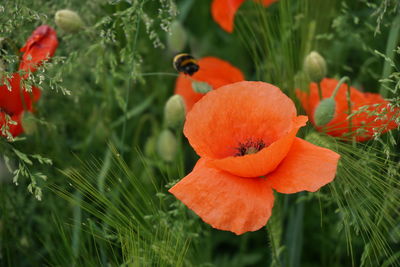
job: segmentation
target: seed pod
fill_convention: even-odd
[[[327,68],[326,63],[324,59],[318,52],[314,51],[313,51],[305,58],[304,65],[304,70],[307,74],[309,77],[311,81],[320,83],[319,82],[326,76],[327,72]]]
[[[83,28],[84,24],[82,20],[79,15],[75,12],[67,9],[63,9],[56,12],[55,17],[55,21],[56,25],[66,32],[71,33],[77,32],[78,31],[82,28]]]
[[[192,87],[195,92],[198,93],[205,94],[212,90],[212,86],[206,82],[202,82],[194,81],[192,83]]]
[[[315,111],[314,116],[315,125],[320,127],[325,125],[329,123],[334,118],[336,107],[336,101],[332,98],[324,98],[318,105]]]
[[[175,129],[175,128],[179,128],[183,123],[185,119],[186,111],[185,104],[183,98],[179,95],[175,95],[171,96],[166,103],[164,109],[164,118],[166,126]]]
[[[161,133],[158,138],[157,143],[157,152],[161,159],[162,159],[166,162],[173,162],[177,152],[177,142],[176,138],[170,130],[166,129],[161,132]]]

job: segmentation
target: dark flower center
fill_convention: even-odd
[[[239,147],[235,148],[237,151],[234,156],[242,156],[250,154],[255,154],[266,146],[263,140],[253,140],[249,139],[243,143],[239,143]]]

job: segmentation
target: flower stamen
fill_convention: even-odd
[[[248,139],[247,141],[243,143],[239,143],[239,147],[235,148],[238,152],[233,156],[242,156],[250,154],[254,154],[263,149],[266,145],[263,140],[259,140],[253,141],[255,140]]]

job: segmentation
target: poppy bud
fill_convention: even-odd
[[[37,124],[35,120],[35,116],[32,113],[28,112],[23,112],[21,122],[21,124],[25,134],[30,135],[34,134],[37,130]]]
[[[157,152],[161,159],[162,159],[167,162],[172,162],[174,159],[177,152],[177,142],[176,138],[172,132],[167,129],[162,131],[158,138],[157,143]]]
[[[316,126],[323,126],[329,123],[333,118],[335,114],[336,106],[336,102],[333,98],[329,97],[331,98],[326,98],[321,101],[320,102],[317,107],[314,114],[314,119]]]
[[[313,51],[305,58],[304,65],[304,70],[307,74],[309,77],[311,81],[320,83],[319,82],[326,76],[327,70],[327,68],[326,63],[324,59],[318,52],[314,51]]]
[[[193,81],[192,84],[193,90],[197,93],[205,94],[213,89],[212,88],[207,82],[203,82]]]
[[[164,109],[164,119],[167,127],[173,128],[177,128],[181,126],[185,120],[186,110],[183,98],[182,99],[181,95],[176,94],[176,95],[171,96],[166,103]]]
[[[144,147],[144,154],[149,157],[153,155],[155,152],[156,140],[156,136],[152,136],[147,139],[145,144]]]
[[[180,52],[181,51],[186,47],[187,41],[187,35],[185,30],[182,25],[179,21],[174,21],[171,25],[170,32],[168,33],[167,40],[168,47],[171,52],[176,53]]]
[[[79,15],[75,12],[67,9],[63,9],[56,12],[55,17],[55,21],[56,25],[66,32],[72,33],[76,32],[81,29],[84,25],[83,21],[82,20]]]

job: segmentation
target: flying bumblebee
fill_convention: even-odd
[[[195,59],[190,55],[186,53],[182,53],[177,55],[176,55],[173,60],[173,65],[176,70],[183,73],[191,76],[199,70],[199,66],[196,59]]]

